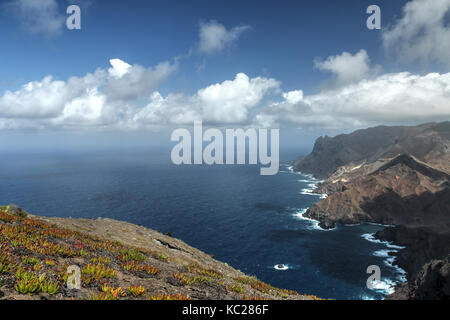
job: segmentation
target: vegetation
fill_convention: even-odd
[[[192,292],[190,286],[198,286],[196,293],[206,289],[212,290],[216,287],[221,287],[232,297],[243,299],[261,299],[267,294],[284,298],[298,293],[275,288],[252,277],[231,278],[214,269],[183,258],[168,256],[160,252],[151,251],[98,237],[58,226],[29,216],[21,208],[0,207],[0,297],[23,295],[36,299],[44,298],[59,299],[70,299],[115,300],[123,299],[172,300],[186,300],[191,299],[186,293]],[[69,279],[68,266],[79,266],[82,289],[71,295],[68,295],[67,283]],[[176,293],[168,291],[173,287]]]

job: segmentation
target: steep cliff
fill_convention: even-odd
[[[343,166],[357,166],[363,163],[373,163],[381,159],[391,159],[400,154],[409,154],[439,170],[450,173],[450,121],[441,123],[431,123],[418,126],[398,126],[392,127],[382,126],[356,131],[352,133],[339,135],[333,138],[327,136],[318,138],[312,152],[294,162],[294,170],[313,175],[320,179],[326,179]]]
[[[380,239],[390,241],[407,248],[397,253],[396,263],[408,272],[408,284],[399,289],[391,298],[430,299],[448,299],[448,290],[437,292],[438,288],[443,288],[437,281],[448,283],[448,260],[444,260],[450,251],[450,122],[424,124],[413,127],[379,127],[362,130],[332,138],[328,137],[317,139],[312,153],[297,160],[294,164],[294,170],[312,174],[324,180],[317,189],[316,193],[325,193],[329,196],[308,209],[305,216],[319,221],[322,228],[331,228],[338,224],[352,224],[366,222],[395,226],[383,230],[375,235]],[[436,264],[437,260],[445,262]]]

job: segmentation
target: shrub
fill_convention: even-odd
[[[127,289],[129,293],[136,297],[141,296],[145,296],[146,292],[146,290],[143,286],[139,285],[140,286],[137,285],[133,286],[129,286]]]

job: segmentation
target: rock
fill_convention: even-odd
[[[442,228],[450,230],[448,223],[450,210],[450,188],[446,187],[450,179],[449,175],[420,163],[408,155],[400,155],[368,175],[362,175],[354,178],[341,186],[341,191],[334,192],[328,197],[310,207],[305,216],[320,221],[325,228],[333,228],[336,223],[347,224],[355,224],[363,222],[369,222],[390,225],[408,225],[413,226],[436,225]]]
[[[8,207],[8,213],[21,217],[27,217],[28,213],[21,208],[14,204],[9,204]]]
[[[450,300],[450,255],[442,260],[433,260],[425,264],[420,271],[415,279],[397,289],[394,294],[388,296],[388,300]]]
[[[410,154],[422,161],[429,163],[439,170],[450,173],[450,153],[448,152],[450,144],[450,121],[439,123],[430,123],[417,126],[380,126],[356,131],[350,134],[344,134],[331,138],[327,136],[318,138],[315,143],[313,150],[309,155],[300,158],[293,163],[294,170],[313,175],[321,180],[329,177],[341,167],[347,165],[356,166],[363,162],[371,163],[384,158],[390,159],[400,154]]]

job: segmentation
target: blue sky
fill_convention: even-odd
[[[450,119],[449,40],[450,0],[376,1],[357,0],[279,1],[216,1],[60,0],[10,0],[0,2],[0,26],[3,49],[0,54],[0,136],[13,132],[127,132],[159,132],[188,124],[196,118],[215,126],[271,126],[282,128],[294,141],[299,133],[308,131],[308,142],[314,135],[331,134],[379,124],[405,124]],[[69,4],[77,4],[81,7],[82,30],[69,30],[65,27],[66,9]],[[382,30],[369,30],[366,26],[366,7],[375,3],[381,8]],[[118,59],[115,67],[111,67],[110,59]]]
[[[362,48],[366,49],[375,63],[381,63],[385,60],[380,43],[380,32],[368,30],[365,26],[367,15],[364,10],[374,1],[349,0],[339,1],[174,1],[120,0],[98,1],[94,0],[80,6],[82,10],[82,31],[62,30],[62,34],[49,39],[41,34],[34,34],[25,30],[14,16],[4,12],[0,24],[6,49],[1,53],[0,68],[3,75],[11,79],[19,79],[23,82],[36,80],[50,74],[63,80],[74,75],[82,76],[101,66],[109,67],[108,60],[116,57],[133,64],[149,66],[186,54],[198,42],[199,22],[214,20],[229,28],[240,25],[249,25],[253,28],[245,33],[238,42],[221,54],[206,57],[194,55],[183,62],[175,81],[165,85],[181,90],[191,90],[228,79],[240,72],[255,76],[266,74],[282,80],[288,90],[306,86],[312,92],[328,75],[313,69],[313,59],[320,57],[324,58],[345,51],[355,52]],[[389,20],[399,13],[404,1],[379,1],[383,8],[383,19]],[[61,13],[69,2],[59,0]],[[197,67],[204,64],[206,69],[197,73]],[[396,65],[388,61],[390,68],[397,69]]]

